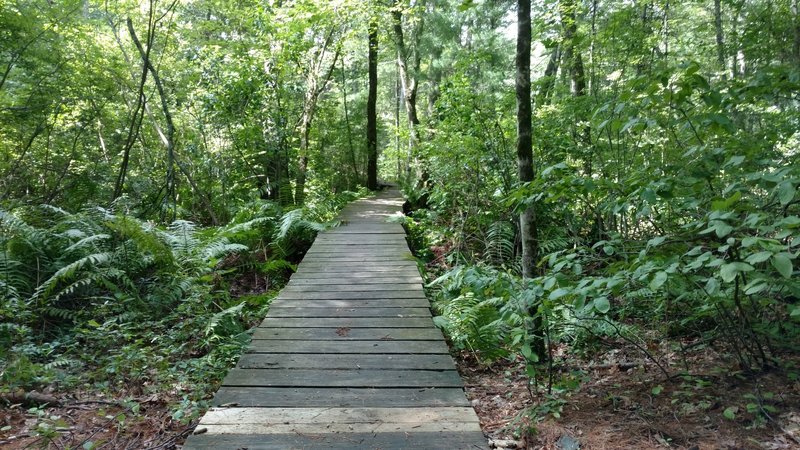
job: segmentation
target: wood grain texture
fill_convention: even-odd
[[[344,354],[448,354],[449,350],[446,344],[442,341],[400,341],[387,339],[370,341],[336,341],[318,340],[290,341],[268,340],[253,340],[248,348],[247,352],[274,353],[315,354],[319,353]]]
[[[241,358],[237,367],[255,369],[312,369],[322,367],[330,369],[385,369],[408,370],[455,370],[454,362],[448,354],[338,354],[332,353],[324,354],[320,352],[307,354],[277,353],[246,353]],[[275,342],[287,342],[285,341],[271,341]]]
[[[253,387],[243,388],[222,386],[212,401],[212,406],[231,405],[242,407],[382,407],[389,405],[396,408],[430,406],[470,406],[461,388],[339,388],[321,387],[307,388],[291,387],[287,388],[275,387]]]
[[[336,369],[297,369],[293,370],[265,369],[236,369],[231,370],[223,382],[223,386],[304,387],[359,387],[363,388],[380,387],[394,387],[445,388],[462,387],[461,379],[456,371],[385,370],[359,369],[342,370]]]

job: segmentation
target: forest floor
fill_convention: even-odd
[[[553,385],[553,395],[530,391],[523,361],[505,361],[486,367],[469,354],[461,354],[456,360],[470,399],[493,446],[499,448],[553,449],[650,449],[665,448],[694,450],[715,449],[800,449],[800,380],[787,381],[787,374],[776,371],[755,376],[745,376],[709,349],[698,351],[678,361],[679,355],[665,350],[669,345],[664,344],[654,354],[676,371],[685,364],[697,369],[699,373],[667,379],[654,364],[643,361],[640,354],[620,343],[619,347],[597,356],[591,361],[563,358],[564,348],[558,349],[565,363]]]
[[[785,373],[774,372],[746,378],[732,368],[666,380],[654,365],[642,361],[634,351],[619,347],[597,356],[594,361],[568,360],[554,384],[558,395],[549,396],[529,390],[523,361],[505,361],[489,366],[482,365],[468,353],[457,356],[457,365],[465,381],[467,394],[478,414],[484,431],[497,448],[558,449],[608,449],[758,449],[779,450],[800,448],[800,381],[788,382]],[[130,385],[130,391],[121,391],[105,397],[90,393],[50,394],[60,402],[59,406],[33,407],[20,404],[0,410],[0,448],[170,449],[179,446],[194,428],[194,423],[183,423],[172,418],[170,405],[180,401],[176,392],[142,397],[130,395],[140,389]],[[692,368],[725,367],[725,362],[717,359],[711,350],[695,352],[687,362]],[[727,408],[737,408],[732,419],[726,418],[723,413]],[[539,416],[524,415],[538,406]]]

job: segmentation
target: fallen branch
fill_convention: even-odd
[[[44,394],[34,391],[27,392],[20,390],[6,393],[0,393],[0,401],[12,404],[19,404],[40,406],[46,404],[50,406],[61,406],[62,404],[61,400],[52,395]]]

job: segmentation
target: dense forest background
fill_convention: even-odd
[[[379,179],[400,182],[409,201],[405,223],[421,268],[428,273],[437,323],[470,364],[487,369],[516,360],[521,365],[531,397],[522,414],[525,428],[560,412],[584,379],[573,371],[624,347],[656,376],[647,391],[658,397],[672,379],[695,387],[674,386],[670,399],[735,425],[787,431],[781,418],[797,409],[799,287],[796,273],[800,226],[800,17],[797,0],[506,1],[502,0],[171,1],[7,0],[0,5],[0,396],[10,404],[25,403],[39,419],[30,432],[46,442],[61,439],[59,420],[43,412],[66,392],[109,396],[128,415],[144,414],[143,396],[159,394],[171,421],[190,424],[206,406],[209,393],[246,344],[248,327],[259,320],[313,238],[347,201],[367,194]],[[530,5],[530,51],[530,101],[518,101],[527,81],[518,56],[526,5]],[[737,376],[748,390],[712,404],[702,389]],[[757,380],[769,372],[794,393],[764,392]],[[521,123],[530,122],[531,157],[520,154]]]

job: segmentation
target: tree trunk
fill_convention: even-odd
[[[715,30],[716,42],[717,60],[720,66],[723,71],[726,67],[726,62],[724,44],[724,38],[722,22],[721,0],[714,0],[714,14]]]
[[[409,55],[409,50],[405,44],[404,33],[402,25],[402,13],[398,2],[395,2],[392,10],[393,26],[397,56],[397,63],[403,96],[408,118],[410,145],[413,150],[418,143],[418,139],[416,127],[420,122],[418,117],[416,104],[418,88],[417,74],[421,63],[420,54],[417,48],[422,26],[422,18],[420,18],[420,24],[415,31],[413,35],[415,43],[412,55]],[[407,67],[411,58],[411,70]]]
[[[791,9],[793,18],[793,30],[794,34],[793,45],[793,54],[795,61],[796,65],[800,66],[800,0],[793,0],[792,2]]]
[[[349,117],[349,112],[347,100],[347,88],[346,69],[343,57],[342,62],[341,74],[342,82],[342,91],[343,109],[347,133],[350,158],[353,171],[353,175],[355,180],[355,185],[351,187],[354,188],[360,183],[360,173],[358,167],[355,147],[353,142],[352,133],[352,129]]]
[[[560,60],[560,46],[557,44],[552,50],[544,74],[543,79],[541,83],[541,87],[536,99],[536,105],[544,105],[548,103],[551,92],[552,93],[555,83]]]
[[[574,0],[561,0],[560,5],[561,20],[564,30],[564,42],[565,46],[564,59],[569,69],[571,84],[571,92],[573,96],[579,97],[585,95],[586,83],[585,74],[582,56],[576,48],[577,21],[576,16],[576,5]]]
[[[167,164],[166,184],[167,196],[173,203],[173,208],[172,219],[174,219],[177,200],[176,194],[175,177],[175,129],[171,113],[169,109],[165,91],[159,76],[149,57],[149,52],[145,51],[135,32],[132,21],[129,16],[127,20],[127,26],[132,39],[141,57],[146,68],[150,71],[157,89],[161,101],[162,111],[165,117],[166,126],[166,130]],[[148,50],[152,46],[148,43]]]
[[[367,187],[371,190],[377,190],[378,186],[377,179],[377,160],[378,156],[377,147],[377,70],[378,33],[377,24],[374,19],[369,22],[368,39],[368,72],[369,86],[367,108],[367,154],[368,158],[367,171]]]
[[[518,24],[518,29],[516,51],[516,81],[515,85],[517,105],[517,157],[519,180],[524,183],[534,180],[532,145],[532,116],[530,70],[531,34],[531,21],[530,16],[531,0],[518,0],[517,20]],[[522,266],[524,279],[534,277],[538,250],[537,245],[537,229],[535,211],[533,206],[527,206],[520,215],[520,229],[522,248]],[[542,337],[542,317],[532,305],[530,312],[534,319],[533,325],[531,346],[533,351],[542,359],[544,355],[544,341]]]
[[[335,28],[332,27],[329,32],[322,47],[317,55],[308,75],[306,93],[303,109],[299,121],[300,143],[298,154],[298,170],[296,181],[294,201],[295,205],[302,205],[304,201],[304,190],[307,176],[308,162],[308,153],[310,146],[310,130],[319,97],[326,87],[331,78],[341,51],[341,45],[337,46],[331,65],[324,76],[321,72],[328,47],[332,41]]]

